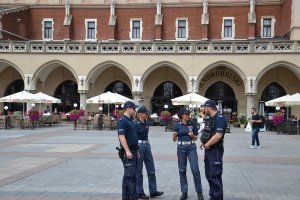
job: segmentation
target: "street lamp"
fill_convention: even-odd
[[[101,106],[100,105],[99,110],[98,125],[98,130],[102,130],[103,128],[103,115],[102,117],[103,107]]]
[[[167,121],[166,119],[165,123],[166,127],[165,125],[165,132],[167,132],[168,119]],[[168,107],[167,103],[166,105],[165,103],[164,108],[167,112]]]
[[[166,104],[165,103],[164,107],[167,111],[168,108],[168,105]]]
[[[10,129],[10,117],[8,117],[8,106],[4,106],[5,114],[5,129]]]
[[[78,105],[76,104],[78,103],[74,103],[73,105],[74,109],[76,109]]]
[[[32,102],[31,106],[34,111],[35,106],[34,102],[33,104]]]

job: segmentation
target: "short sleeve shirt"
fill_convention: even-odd
[[[138,140],[148,140],[149,126],[147,122],[142,123],[140,120],[138,120],[134,122],[135,130],[136,128],[137,136]]]
[[[259,114],[254,114],[256,115],[252,115],[252,120],[260,120],[260,118]],[[261,125],[257,122],[253,122],[252,124],[252,128],[259,128],[259,125]]]
[[[198,135],[198,130],[196,126],[193,122],[190,121],[186,124],[184,124],[180,121],[179,121],[174,125],[174,129],[178,134],[178,141],[192,141],[192,138],[188,135],[190,131],[191,128],[194,135]]]
[[[138,143],[137,134],[135,129],[133,120],[124,115],[123,115],[119,121],[118,121],[117,125],[118,135],[125,135],[126,140],[129,148],[131,150],[137,150],[138,148]]]
[[[219,133],[224,135],[225,131],[226,131],[227,123],[223,115],[221,114],[215,114],[218,116],[215,116],[214,131],[214,133]]]

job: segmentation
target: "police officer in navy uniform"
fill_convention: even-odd
[[[139,154],[138,151],[138,141],[135,127],[134,126],[133,117],[135,113],[135,109],[137,106],[131,101],[125,102],[123,108],[124,110],[124,114],[118,122],[117,126],[118,134],[119,141],[121,146],[124,150],[124,154],[120,157],[122,161],[124,169],[124,173],[122,185],[122,200],[138,200],[136,189],[136,173]]]
[[[223,141],[227,125],[225,118],[222,114],[218,113],[216,103],[214,100],[207,100],[204,105],[206,115],[210,116],[212,121],[211,130],[211,137],[204,145],[201,141],[200,148],[205,150],[204,160],[205,164],[205,174],[210,187],[209,196],[210,194],[210,200],[223,200],[223,187],[222,180],[223,162],[223,158],[224,150]]]
[[[148,123],[146,121],[148,117],[148,111],[146,107],[142,106],[138,109],[137,114],[137,119],[134,124],[136,129],[138,140],[139,151],[140,155],[140,159],[138,160],[137,173],[137,188],[138,198],[141,199],[149,199],[149,195],[148,197],[144,192],[143,185],[143,163],[145,163],[145,166],[147,171],[149,186],[150,197],[152,198],[163,195],[163,192],[157,191],[156,179],[155,172],[155,168],[150,144],[148,139],[149,127]]]
[[[180,120],[174,125],[175,132],[173,133],[172,138],[174,142],[178,140],[177,150],[178,164],[180,180],[181,190],[182,194],[179,200],[184,200],[188,198],[188,186],[186,173],[187,169],[187,160],[189,160],[190,165],[193,176],[195,188],[198,196],[198,200],[203,200],[202,188],[200,172],[198,162],[197,148],[196,147],[195,140],[197,140],[198,130],[195,124],[191,121],[190,116],[190,112],[188,108],[181,108],[178,114]]]

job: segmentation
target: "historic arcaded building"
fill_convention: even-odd
[[[64,104],[52,106],[62,111],[69,111],[75,101],[90,111],[98,111],[98,105],[86,105],[86,99],[106,91],[114,91],[134,99],[139,103],[143,103],[155,112],[160,110],[166,103],[173,109],[169,99],[191,92],[195,92],[213,100],[223,100],[223,106],[238,112],[248,113],[252,106],[258,107],[258,101],[266,101],[287,94],[292,94],[300,91],[300,0],[294,0],[111,0],[1,0],[0,5],[0,97],[23,90],[34,92],[43,92],[61,99]],[[1,111],[4,104],[0,104]]]

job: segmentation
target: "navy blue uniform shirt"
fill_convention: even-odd
[[[217,143],[223,143],[224,134],[226,130],[227,124],[227,123],[223,115],[219,113],[218,113],[216,114],[214,115],[216,116],[212,116],[215,118],[215,121],[213,129],[213,134],[215,133],[219,133],[223,135],[222,139]]]
[[[190,121],[186,124],[184,124],[180,121],[179,121],[174,125],[174,129],[178,134],[178,141],[192,141],[192,138],[188,135],[190,131],[191,128],[194,135],[198,135],[198,130],[196,126],[193,122]]]
[[[124,115],[123,115],[120,120],[119,120],[117,125],[118,135],[125,135],[125,137],[127,141],[128,146],[130,150],[137,150],[138,148],[138,143],[137,134],[134,125],[133,120]]]
[[[138,120],[134,122],[134,125],[136,129],[137,135],[138,140],[148,140],[149,126],[147,122],[146,121],[143,123],[139,120]]]

